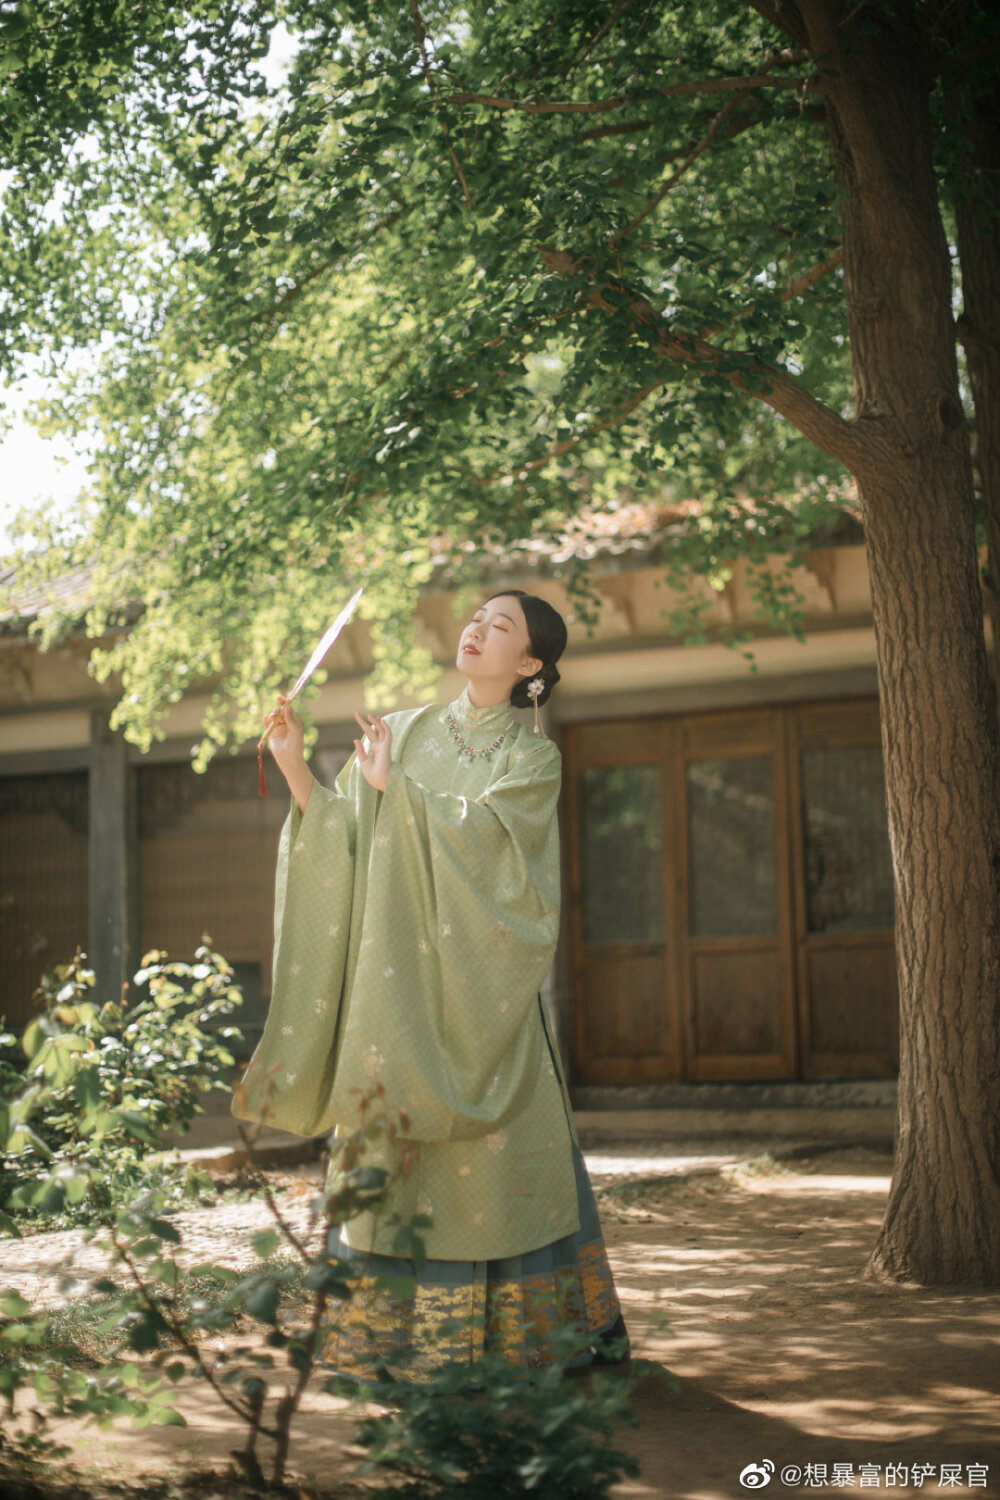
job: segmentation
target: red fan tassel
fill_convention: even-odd
[[[268,794],[263,762],[263,750],[259,747],[258,752],[259,786],[259,796],[268,796]]]

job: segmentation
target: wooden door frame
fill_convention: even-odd
[[[570,969],[572,1001],[572,1051],[575,1076],[596,1083],[679,1081],[682,1052],[678,992],[673,976],[677,935],[672,930],[670,851],[673,843],[668,777],[670,761],[666,749],[675,727],[665,718],[627,719],[569,726],[564,750],[570,795],[567,802]],[[623,1065],[610,1061],[601,1071],[603,1078],[594,1078],[594,1060],[587,1055],[586,1021],[583,1011],[585,948],[583,925],[581,833],[578,801],[581,772],[587,768],[654,765],[660,768],[664,912],[663,986],[671,1048],[666,1053],[634,1060],[628,1077],[619,1078]],[[585,756],[581,751],[581,732],[589,731],[598,742]]]
[[[895,932],[875,929],[860,933],[809,933],[806,885],[806,860],[801,771],[801,752],[809,747],[840,749],[882,747],[878,699],[858,698],[789,704],[786,725],[789,753],[788,797],[792,815],[792,869],[794,877],[796,990],[800,1064],[800,1075],[809,1078],[852,1076],[891,1076],[899,1060],[888,1053],[845,1052],[814,1055],[812,1043],[810,955],[822,949],[883,946],[895,949]]]
[[[810,952],[825,946],[891,945],[893,933],[810,935],[807,930],[805,851],[800,759],[802,749],[812,743],[849,747],[881,743],[877,700],[864,696],[651,716],[583,721],[566,726],[565,753],[569,796],[565,810],[568,855],[570,978],[572,1001],[572,1048],[576,1077],[591,1082],[689,1082],[711,1080],[789,1080],[807,1075],[891,1076],[893,1061],[887,1054],[826,1054],[818,1067],[812,1058],[808,968]],[[596,766],[661,765],[664,920],[664,987],[671,1051],[650,1059],[628,1079],[614,1066],[595,1078],[594,1059],[588,1057],[585,1021],[582,1011],[584,952],[579,787],[581,770]],[[777,931],[774,938],[704,939],[690,937],[691,879],[687,808],[687,763],[697,758],[746,758],[770,754],[773,768]],[[781,1052],[756,1057],[743,1054],[715,1055],[703,1063],[696,1051],[694,960],[704,946],[741,945],[748,951],[768,947],[779,956]]]
[[[790,858],[787,802],[783,792],[787,770],[782,729],[783,706],[684,715],[679,723],[673,780],[677,802],[676,823],[679,830],[678,863],[682,891],[678,902],[683,964],[680,992],[685,1019],[685,1077],[701,1082],[708,1076],[717,1081],[790,1080],[796,1076],[795,1003],[795,978],[791,952],[790,905]],[[748,759],[762,756],[771,757],[774,807],[776,930],[774,936],[701,938],[691,935],[691,900],[692,878],[687,799],[687,768],[690,761],[709,758]],[[695,965],[699,952],[724,951],[775,952],[778,959],[781,1051],[751,1057],[741,1053],[700,1055],[697,1047]]]

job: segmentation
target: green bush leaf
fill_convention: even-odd
[[[252,1238],[252,1244],[255,1252],[262,1259],[266,1259],[273,1254],[281,1242],[281,1237],[278,1231],[274,1229],[266,1229],[256,1233]]]
[[[272,1281],[263,1281],[253,1288],[244,1299],[244,1306],[250,1315],[262,1322],[275,1323],[279,1299],[279,1287]]]
[[[0,1314],[8,1318],[21,1318],[27,1316],[31,1313],[31,1306],[19,1292],[13,1291],[0,1292]]]

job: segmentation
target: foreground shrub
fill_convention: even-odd
[[[225,1043],[240,1034],[235,1028],[219,1028],[217,1022],[243,1002],[225,958],[201,946],[193,964],[168,961],[164,952],[149,952],[121,1002],[98,1005],[90,998],[95,982],[82,954],[46,974],[35,996],[38,1012],[19,1040],[7,1032],[0,1039],[0,1229],[18,1234],[18,1217],[46,1218],[58,1224],[89,1222],[146,1184],[145,1158],[161,1147],[162,1132],[184,1127],[201,1108],[199,1097],[212,1087],[225,1088],[235,1060]]]
[[[35,1413],[88,1418],[107,1428],[118,1417],[131,1416],[133,1426],[186,1425],[174,1402],[174,1385],[192,1373],[245,1425],[246,1445],[232,1452],[243,1474],[256,1489],[268,1487],[257,1446],[262,1438],[272,1443],[271,1486],[283,1484],[295,1415],[321,1357],[330,1302],[348,1302],[353,1290],[342,1263],[326,1258],[327,1236],[360,1215],[387,1213],[393,1187],[413,1166],[401,1114],[386,1107],[381,1084],[359,1101],[359,1126],[327,1142],[336,1167],[335,1185],[312,1196],[304,1232],[290,1226],[262,1177],[258,1187],[270,1210],[274,1226],[250,1236],[255,1268],[242,1271],[211,1264],[192,1265],[184,1255],[182,1231],[165,1216],[163,1192],[142,1193],[110,1213],[86,1238],[107,1252],[112,1277],[102,1277],[91,1286],[106,1302],[97,1331],[115,1339],[115,1347],[97,1368],[73,1368],[58,1345],[58,1317],[31,1306],[18,1292],[0,1289],[0,1398],[8,1408],[0,1450],[22,1457],[60,1452],[39,1431]],[[394,1164],[391,1170],[362,1163],[367,1148],[377,1142]],[[19,1396],[34,1391],[35,1412],[18,1410]],[[61,1290],[70,1290],[73,1278],[64,1278]],[[292,1256],[277,1257],[282,1243]]]
[[[400,1480],[377,1493],[405,1500],[517,1500],[518,1496],[549,1500],[602,1500],[623,1476],[639,1474],[638,1461],[614,1445],[614,1432],[624,1422],[635,1425],[628,1381],[620,1371],[599,1368],[566,1374],[559,1362],[526,1378],[525,1372],[496,1353],[488,1353],[471,1369],[465,1364],[446,1364],[423,1383],[379,1382],[370,1393],[395,1409],[362,1422],[358,1440],[369,1452],[369,1466],[387,1467]],[[545,1333],[567,1361],[577,1350],[581,1337],[575,1328],[557,1327]]]

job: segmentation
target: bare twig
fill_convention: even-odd
[[[310,1264],[312,1258],[307,1247],[283,1215],[276,1202],[272,1189],[254,1159],[256,1140],[264,1124],[268,1111],[265,1104],[264,1118],[252,1133],[242,1121],[238,1126],[238,1132],[250,1157],[250,1165],[256,1172],[258,1186],[273,1218],[284,1236],[302,1260]]]
[[[654,196],[639,214],[629,223],[612,236],[609,244],[616,246],[642,223],[655,209],[668,193],[684,176],[695,162],[712,143],[725,121],[742,100],[742,93],[729,100],[715,116],[708,129],[697,143],[691,148],[678,168],[668,177]]]
[[[206,1364],[197,1345],[190,1340],[179,1321],[171,1317],[151,1295],[129,1251],[119,1238],[114,1223],[107,1223],[112,1242],[120,1258],[126,1266],[147,1310],[162,1319],[168,1330],[183,1351],[194,1362],[217,1396],[226,1406],[243,1420],[247,1420],[248,1410],[238,1401],[230,1397],[215,1376],[210,1366]],[[275,1436],[274,1430],[262,1428],[268,1436]]]
[[[431,66],[426,44],[426,34],[417,0],[410,0],[410,6],[426,78],[430,89],[433,106],[447,144],[448,152],[463,190],[466,206],[471,209],[472,202],[467,183],[457,156],[450,141],[447,122],[440,118],[438,103],[439,99],[438,84]]]
[[[266,318],[275,319],[288,306],[295,301],[312,282],[341,263],[346,255],[352,254],[354,250],[345,250],[340,254],[325,261],[310,270],[293,286],[286,290],[275,303],[250,315],[246,322],[252,324]],[[366,233],[366,241],[392,227],[411,212],[413,205],[406,204],[374,225]]]

